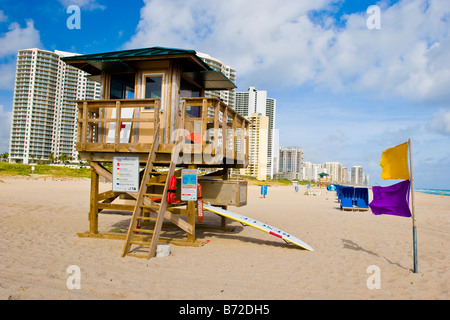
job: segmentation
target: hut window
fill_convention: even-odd
[[[144,75],[144,95],[145,99],[160,99],[162,102],[162,92],[163,80],[164,82],[163,74],[154,74],[150,75]],[[154,111],[154,107],[145,107],[144,106],[143,111],[148,111],[152,112]]]
[[[135,99],[135,73],[130,73],[128,74],[111,74],[110,95],[110,99]]]
[[[200,95],[201,89],[197,86],[187,81],[183,78],[181,78],[180,89],[180,96],[183,98],[200,97]]]
[[[162,76],[152,76],[150,77],[146,77],[145,80],[145,98],[147,99],[151,99],[155,98],[157,99],[161,99],[162,89]]]
[[[200,93],[201,89],[197,86],[192,83],[189,82],[183,78],[181,78],[180,87],[180,96],[183,98],[200,97]],[[199,118],[201,117],[202,107],[200,106],[187,106],[186,112],[190,117]]]

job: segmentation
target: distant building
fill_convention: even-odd
[[[363,185],[364,185],[368,186],[369,184],[369,175],[364,174]]]
[[[346,167],[342,167],[341,179],[341,183],[346,184],[348,180],[347,175],[348,177],[348,172]]]
[[[326,162],[324,165],[326,170],[325,172],[329,174],[329,177],[328,177],[331,181],[333,183],[341,183],[342,181],[342,164],[341,164],[337,162]]]
[[[33,48],[18,51],[16,69],[11,131],[10,140],[9,161],[15,163],[27,163],[31,160],[39,160],[48,161],[52,154],[54,158],[65,155],[76,159],[78,155],[76,151],[78,110],[74,100],[91,99],[100,99],[100,85],[88,79],[88,74],[65,64],[59,57],[74,55],[76,54],[54,50],[54,52]]]
[[[268,132],[268,141],[267,145],[268,151],[267,173],[268,177],[272,179],[276,170],[274,167],[276,159],[274,161],[276,151],[274,151],[275,139],[276,104],[276,99],[268,98],[267,95],[267,91],[262,90],[258,90],[254,87],[250,87],[247,92],[236,92],[236,111],[241,115],[245,117],[247,116],[251,116],[256,113],[268,117],[269,121]]]
[[[236,70],[230,66],[225,64],[219,60],[208,55],[209,54],[201,53],[197,52],[197,56],[198,56],[204,61],[212,68],[223,73],[225,76],[235,84],[236,84]],[[216,97],[224,102],[233,109],[236,109],[236,89],[229,90],[205,91],[205,97]],[[242,116],[248,116],[247,115]]]
[[[278,177],[282,179],[297,180],[303,180],[303,173],[302,169],[303,165],[303,152],[302,148],[298,147],[291,147],[289,148],[279,148],[279,164]]]
[[[327,162],[323,164],[314,164],[310,162],[303,162],[303,180],[308,181],[312,181],[317,182],[321,173],[325,173],[328,175],[327,178],[331,183],[340,184],[367,185],[369,185],[369,176],[363,174],[363,168],[360,166],[353,166],[350,173],[348,169],[341,164],[337,162]]]
[[[249,164],[247,168],[241,170],[241,174],[243,174],[255,177],[259,180],[266,180],[268,175],[267,171],[268,153],[268,135],[269,117],[254,113],[252,116],[244,117],[251,122],[248,133],[249,137]]]
[[[314,164],[310,162],[303,162],[303,166],[302,171],[303,180],[308,181],[312,181],[317,182],[319,179],[319,174],[323,172],[325,168],[326,167],[322,164]]]
[[[275,176],[278,174],[279,170],[279,129],[275,129],[274,132],[273,150],[275,150],[273,160],[273,176]]]
[[[351,184],[358,185],[363,185],[363,168],[360,166],[353,166],[351,169]]]

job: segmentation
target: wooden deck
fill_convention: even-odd
[[[217,98],[201,98],[183,98],[177,115],[172,115],[169,110],[161,112],[159,99],[100,100],[77,101],[78,107],[78,129],[77,150],[84,161],[112,162],[113,157],[124,153],[128,156],[139,156],[142,163],[146,162],[154,140],[155,115],[159,115],[162,140],[158,152],[171,154],[175,151],[179,158],[178,166],[184,166],[194,164],[198,166],[241,168],[248,166],[249,154],[249,138],[247,133],[250,122]],[[126,124],[130,127],[127,137],[120,137]],[[182,139],[176,141],[176,130],[184,130],[181,134]],[[132,109],[132,116],[128,118],[124,115],[126,109]],[[184,128],[178,128],[179,117],[183,117]]]

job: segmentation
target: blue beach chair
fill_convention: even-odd
[[[344,186],[340,185],[336,185],[336,191],[338,199],[338,202],[341,202],[342,196],[342,190]]]
[[[369,206],[368,207],[369,199],[369,193],[368,188],[364,187],[359,187],[355,188],[355,194],[354,198],[355,198],[357,208],[360,209],[368,210]]]
[[[353,187],[347,187],[343,186],[341,189],[341,204],[340,206],[341,210],[350,209],[352,210],[354,207],[354,202],[353,204],[355,188]]]

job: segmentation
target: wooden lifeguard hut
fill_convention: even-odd
[[[319,181],[318,183],[319,187],[325,187],[331,184],[331,178],[328,173],[323,172],[319,174]]]
[[[250,123],[218,98],[205,97],[205,90],[230,90],[236,87],[223,73],[214,70],[199,58],[193,50],[154,47],[141,49],[75,56],[62,58],[68,64],[89,73],[90,78],[101,83],[101,100],[90,100],[76,101],[78,106],[77,149],[82,160],[89,162],[91,167],[91,189],[90,194],[89,231],[78,236],[87,237],[125,239],[123,257],[136,249],[146,247],[146,258],[154,257],[164,220],[170,222],[186,233],[185,240],[168,239],[164,240],[177,244],[198,245],[195,235],[196,223],[196,201],[180,201],[168,204],[169,182],[172,175],[178,178],[175,198],[180,199],[181,169],[208,169],[209,173],[197,177],[203,191],[203,201],[222,207],[246,205],[247,199],[247,183],[240,181],[228,181],[228,171],[232,168],[244,168],[248,165],[249,145],[247,131]],[[99,233],[99,212],[103,210],[128,211],[133,213],[127,233]],[[131,160],[127,164],[138,163],[138,185],[124,190],[116,186],[118,163],[124,160]],[[99,176],[111,182],[111,190],[99,193]],[[133,205],[117,203],[117,199],[132,199]],[[221,226],[225,228],[226,220],[222,216]]]

